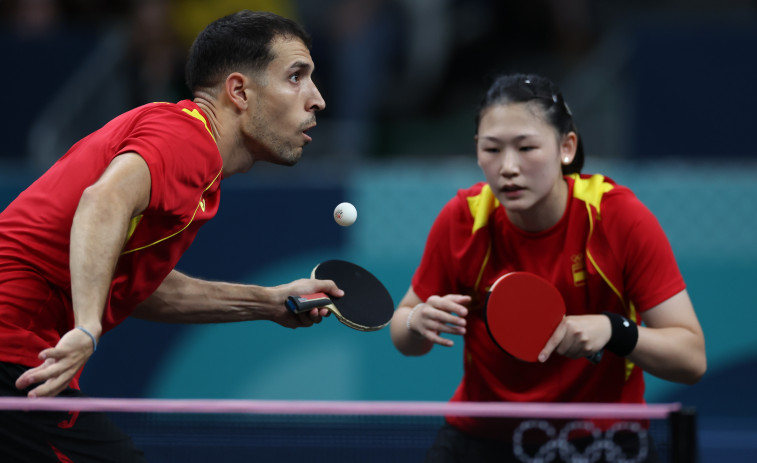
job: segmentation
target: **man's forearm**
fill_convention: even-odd
[[[255,320],[265,318],[259,309],[278,303],[272,289],[258,286],[209,281],[193,278],[174,270],[166,278],[155,292],[148,299],[138,306],[133,315],[138,318],[154,321],[176,323],[218,323]]]
[[[99,337],[101,330],[101,321],[115,266],[122,248],[128,226],[128,216],[115,205],[94,193],[84,192],[72,224],[70,250],[70,264],[72,303],[74,311],[75,324],[84,326]]]

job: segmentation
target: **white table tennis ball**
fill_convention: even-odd
[[[342,226],[349,226],[353,224],[356,220],[357,216],[357,212],[355,207],[351,203],[347,202],[342,202],[335,207],[334,214],[334,218],[337,223]]]

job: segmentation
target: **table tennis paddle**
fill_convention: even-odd
[[[351,328],[362,331],[374,331],[385,327],[391,320],[394,310],[394,303],[389,293],[382,283],[372,274],[358,265],[342,260],[328,260],[316,265],[311,274],[311,278],[333,280],[344,292],[344,296],[338,298],[322,293],[318,293],[289,297],[286,303],[287,307],[294,313],[301,313],[317,307],[322,307],[331,311],[339,321]]]
[[[552,284],[543,278],[528,272],[510,272],[497,279],[490,289],[485,306],[485,320],[490,336],[497,346],[514,357],[527,362],[537,362],[540,353],[565,315],[566,309],[562,295]],[[587,358],[594,364],[601,360],[601,351]]]

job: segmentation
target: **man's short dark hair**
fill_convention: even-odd
[[[292,20],[267,12],[245,10],[223,17],[211,23],[198,35],[190,49],[185,71],[186,84],[193,93],[198,89],[212,87],[221,82],[231,72],[243,72],[253,74],[263,71],[271,61],[275,58],[271,50],[271,44],[276,38],[299,39],[310,49],[311,45],[311,38],[304,28]]]

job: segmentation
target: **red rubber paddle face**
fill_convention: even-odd
[[[565,303],[559,291],[548,281],[536,275],[526,272],[513,272],[500,277],[492,286],[488,295],[485,310],[485,321],[491,337],[500,348],[516,358],[529,362],[537,362],[539,354],[565,315]]]

